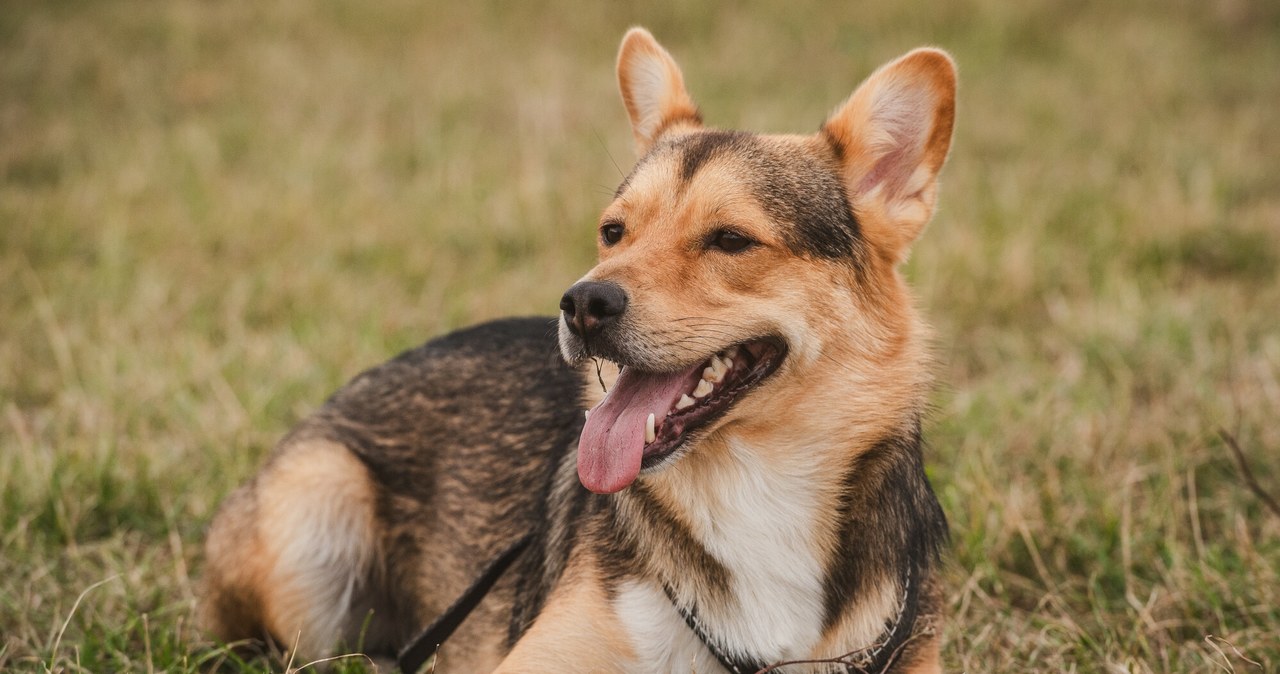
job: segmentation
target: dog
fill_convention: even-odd
[[[930,386],[929,335],[898,269],[932,214],[955,115],[956,70],[951,58],[939,49],[919,48],[878,69],[811,135],[766,135],[706,128],[672,56],[643,28],[632,28],[621,43],[616,72],[639,158],[598,221],[598,264],[563,294],[559,317],[500,320],[440,337],[357,376],[282,439],[257,476],[226,499],[208,531],[202,598],[204,623],[224,641],[270,637],[302,658],[323,656],[339,645],[389,655],[405,648],[501,555],[513,558],[436,657],[441,672],[738,672],[791,662],[773,671],[939,672],[942,593],[936,570],[948,537],[946,519],[922,467],[921,420]]]

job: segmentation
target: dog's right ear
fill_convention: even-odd
[[[678,127],[689,129],[701,127],[701,117],[695,104],[685,89],[682,73],[673,58],[645,28],[633,27],[623,38],[618,55],[617,72],[620,91],[631,123],[639,157],[645,155],[660,137]]]

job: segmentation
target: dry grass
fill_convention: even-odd
[[[1261,0],[1143,3],[963,2],[916,10],[889,3],[813,3],[692,10],[677,2],[624,11],[602,4],[543,7],[490,2],[436,9],[423,2],[121,2],[7,5],[0,18],[0,367],[0,670],[194,670],[228,657],[191,626],[200,534],[218,500],[248,474],[278,435],[353,373],[444,330],[498,315],[553,312],[560,291],[590,264],[592,220],[630,161],[629,135],[612,80],[612,51],[625,26],[644,22],[674,50],[713,124],[806,132],[875,65],[922,42],[952,49],[962,68],[961,115],[938,214],[909,267],[923,304],[939,328],[940,386],[931,428],[930,471],[955,529],[946,660],[949,671],[1277,671],[1280,658],[1280,524],[1243,485],[1216,428],[1237,436],[1261,483],[1280,492],[1280,169],[1279,8]],[[284,669],[285,663],[229,661],[232,670]]]

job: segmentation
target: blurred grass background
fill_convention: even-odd
[[[1280,492],[1280,70],[1280,4],[1258,0],[1131,2],[964,1],[911,8],[902,3],[738,3],[718,9],[665,0],[629,8],[615,3],[229,2],[6,2],[0,15],[0,670],[195,671],[227,657],[191,624],[202,531],[220,498],[252,472],[275,439],[353,374],[439,332],[500,315],[554,312],[560,292],[591,264],[593,219],[632,160],[630,137],[612,77],[615,46],[626,26],[644,23],[673,51],[710,123],[766,131],[809,131],[877,65],[921,43],[949,48],[962,68],[959,119],[938,213],[907,270],[938,333],[939,386],[929,432],[929,469],[954,528],[945,659],[948,671],[1276,671],[1280,666],[1280,524],[1243,485],[1217,428],[1237,437],[1261,482]],[[282,671],[288,663],[260,659],[231,669]]]

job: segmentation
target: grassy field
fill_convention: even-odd
[[[1146,2],[957,2],[913,10],[898,3],[756,3],[712,10],[662,2],[627,10],[604,3],[459,3],[444,10],[422,1],[6,2],[0,18],[0,671],[197,671],[227,657],[192,624],[201,535],[220,498],[252,472],[277,437],[355,373],[433,335],[486,318],[554,311],[561,291],[591,264],[593,219],[632,160],[629,132],[613,80],[613,52],[625,27],[643,22],[674,51],[710,123],[769,131],[809,131],[876,65],[922,43],[951,49],[961,66],[960,116],[937,217],[917,247],[908,271],[937,330],[938,388],[929,429],[929,470],[953,526],[945,658],[948,671],[1280,672],[1280,520],[1246,487],[1218,428],[1237,439],[1261,485],[1280,494],[1280,3],[1255,0]],[[233,671],[284,671],[287,662],[228,662]]]

